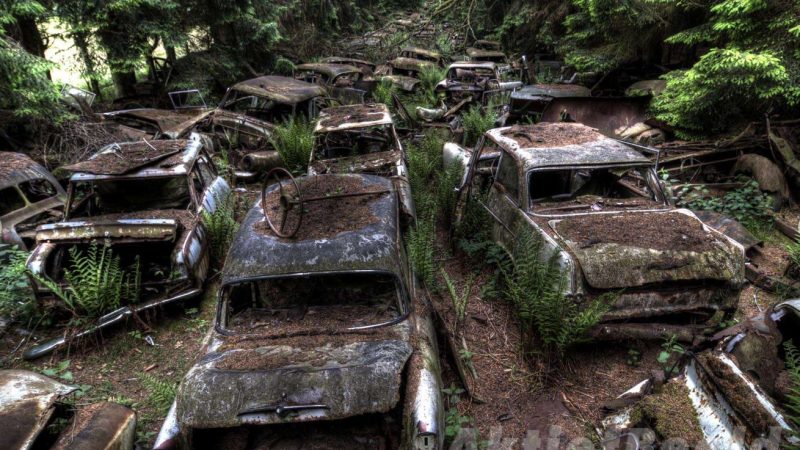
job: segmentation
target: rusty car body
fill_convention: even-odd
[[[800,300],[795,299],[779,303],[756,316],[717,333],[718,342],[713,348],[689,354],[690,359],[680,374],[669,381],[679,386],[691,405],[689,414],[693,415],[700,432],[698,437],[701,442],[684,442],[688,446],[715,449],[776,448],[800,444],[791,419],[791,412],[781,407],[792,394],[789,370],[784,343],[795,341],[800,320]],[[625,406],[604,418],[605,437],[609,443],[620,443],[628,436],[635,435],[641,444],[647,437],[642,434],[651,420],[657,431],[660,427],[658,421],[671,421],[670,417],[642,417],[640,403],[645,398],[660,395],[653,379],[646,379],[618,397],[633,400],[624,402]],[[652,445],[682,437],[655,434]]]
[[[106,123],[110,124],[110,131],[121,138],[129,140],[152,139],[178,139],[186,136],[196,124],[197,119],[206,113],[206,108],[159,109],[149,108],[133,109],[107,112],[100,115]]]
[[[414,277],[405,254],[399,223],[399,203],[391,180],[373,175],[338,174],[303,177],[287,186],[278,183],[266,187],[263,196],[247,214],[234,240],[223,270],[215,323],[204,344],[204,354],[186,374],[155,444],[155,449],[182,448],[226,448],[240,450],[258,447],[374,449],[378,448],[441,449],[444,429],[437,344],[430,314],[430,303]],[[307,199],[299,210],[306,215],[296,236],[281,238],[266,225],[266,214],[301,197]]]
[[[223,148],[235,150],[229,155],[232,164],[240,170],[237,175],[243,178],[250,178],[275,165],[274,161],[279,161],[270,141],[275,124],[293,117],[313,120],[327,97],[327,91],[323,86],[298,80],[291,77],[268,75],[240,82],[229,88],[218,107],[198,117],[195,121],[194,130],[212,139],[215,152]]]
[[[365,77],[370,77],[374,74],[378,64],[364,60],[355,58],[336,56],[331,56],[320,59],[319,62],[324,63],[341,64],[354,66],[360,69]]]
[[[401,50],[397,57],[387,62],[385,73],[381,73],[382,79],[386,79],[390,81],[400,89],[406,92],[415,92],[420,82],[419,75],[425,69],[431,67],[444,67],[444,60],[440,54],[432,51],[414,47],[406,47]]]
[[[675,334],[688,341],[699,336],[704,326],[701,320],[711,318],[716,311],[733,311],[745,279],[745,260],[743,246],[705,225],[690,211],[669,205],[650,159],[628,145],[607,137],[584,125],[571,123],[541,123],[492,129],[485,134],[474,153],[448,142],[443,148],[446,164],[463,164],[465,173],[459,201],[462,207],[471,195],[490,214],[492,239],[512,256],[520,234],[525,233],[541,241],[544,260],[554,254],[565,275],[564,299],[582,305],[605,293],[613,298],[597,330],[596,339],[617,339],[626,336],[659,338]]]
[[[363,103],[365,95],[373,89],[374,81],[366,80],[362,70],[353,65],[330,63],[308,63],[298,65],[293,73],[296,79],[324,86],[329,96],[343,104],[352,104]]]
[[[132,450],[135,437],[136,413],[130,409],[119,404],[103,402],[80,406],[74,412],[65,402],[68,396],[78,390],[78,386],[68,386],[38,373],[22,370],[0,370],[0,440],[4,449],[11,450],[58,449],[71,448],[89,450],[104,450],[109,449]],[[57,420],[67,420],[67,426],[50,428]]]
[[[0,158],[3,162],[0,166],[0,229],[2,233],[2,242],[15,245],[23,249],[28,249],[34,244],[36,227],[41,224],[59,220],[63,214],[63,208],[67,196],[63,188],[49,171],[26,155],[12,152],[0,152]]]
[[[448,66],[445,79],[439,82],[436,87],[436,91],[444,93],[448,105],[452,106],[466,100],[470,102],[475,101],[485,104],[493,96],[484,94],[505,91],[511,91],[522,86],[521,82],[507,82],[501,80],[501,74],[497,64],[493,62],[474,62],[468,61],[454,63]]]
[[[505,121],[506,124],[512,124],[520,122],[530,117],[537,121],[551,102],[555,99],[578,97],[582,98],[591,96],[591,90],[586,87],[574,84],[534,84],[521,87],[513,92],[510,97],[508,118]]]
[[[221,202],[230,194],[230,187],[217,173],[212,161],[199,136],[193,134],[190,139],[114,144],[107,146],[89,159],[64,168],[72,172],[67,190],[65,221],[39,226],[36,232],[36,244],[26,264],[31,273],[63,284],[64,270],[72,259],[68,250],[74,247],[84,249],[94,244],[108,245],[124,267],[137,266],[142,271],[139,303],[123,306],[102,316],[93,326],[71,337],[79,337],[124,320],[136,313],[199,295],[209,269],[210,237],[202,221],[202,213],[213,213]],[[65,344],[66,336],[31,347],[23,355],[29,359],[40,357]],[[54,297],[54,293],[32,277],[33,292],[39,301]]]
[[[405,152],[396,130],[394,121],[386,105],[382,104],[365,104],[327,108],[321,111],[314,130],[314,146],[312,150],[308,168],[308,175],[335,173],[355,173],[379,175],[392,179],[396,189],[400,194],[404,222],[415,217],[415,213],[408,176]]]

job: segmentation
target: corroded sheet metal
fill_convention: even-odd
[[[386,105],[373,103],[374,104],[352,105],[342,106],[323,109],[320,113],[317,123],[313,133],[321,133],[358,128],[365,128],[380,125],[394,124],[390,113]]]
[[[535,148],[527,148],[512,136],[504,134],[512,127],[490,129],[485,135],[503,149],[511,153],[523,162],[525,171],[541,167],[548,167],[564,165],[576,166],[583,165],[640,164],[650,164],[649,159],[637,151],[622,143],[597,133],[595,140],[582,144]],[[549,124],[553,126],[586,127],[580,124]],[[530,128],[534,130],[533,125],[515,125],[519,129]],[[535,139],[535,130],[530,133]],[[535,126],[542,126],[545,124],[538,124]]]
[[[714,248],[702,252],[685,250],[659,250],[612,243],[599,242],[589,246],[584,246],[559,234],[571,252],[578,260],[588,285],[598,289],[616,289],[668,282],[699,280],[710,280],[729,281],[735,284],[744,282],[744,260],[739,257],[739,252],[727,241],[714,239]],[[685,214],[681,211],[669,212],[630,212],[625,214],[646,214],[649,221],[669,221],[670,214]],[[558,233],[560,221],[553,221],[553,227]],[[706,230],[706,226],[697,221]]]
[[[32,372],[21,370],[2,370],[0,374],[0,436],[2,436],[3,448],[12,449],[30,449],[36,438],[48,423],[49,419],[52,414],[54,405],[59,398],[72,392],[77,388],[62,384],[42,375]]]
[[[280,103],[289,104],[296,104],[310,99],[316,97],[324,97],[326,94],[324,87],[289,77],[270,75],[247,80],[234,85],[231,89],[270,99]]]
[[[433,67],[435,64],[429,61],[411,58],[403,57],[399,57],[389,61],[388,63],[392,68],[417,72],[424,70],[426,68]]]
[[[131,450],[135,441],[136,413],[129,408],[115,403],[101,402],[82,407],[76,411],[71,423],[66,426],[51,450]]]
[[[247,424],[270,424],[290,421],[331,420],[376,412],[388,412],[399,402],[403,368],[412,351],[406,328],[405,339],[361,342],[355,334],[353,343],[341,346],[324,345],[318,348],[301,348],[290,346],[270,345],[269,340],[260,348],[229,350],[226,354],[210,353],[191,369],[181,384],[176,400],[178,421],[182,426],[196,428],[214,428],[231,427]],[[247,370],[226,370],[214,368],[230,354],[251,351],[253,360],[270,355],[289,362],[261,368],[257,366]],[[278,405],[303,407],[290,416],[285,416],[277,409]],[[407,328],[407,322],[401,326]]]
[[[418,79],[412,77],[401,75],[386,75],[381,78],[383,79],[387,79],[404,91],[410,92],[415,90],[421,81]]]
[[[370,205],[373,213],[379,220],[358,230],[346,230],[330,238],[301,240],[280,238],[256,229],[265,227],[260,198],[246,216],[230,247],[229,255],[237,255],[227,259],[222,277],[223,285],[241,280],[296,273],[362,270],[380,270],[392,273],[401,273],[399,256],[396,251],[399,237],[398,222],[398,203],[391,179],[373,175],[346,174],[337,177],[356,177],[364,181],[365,189],[390,191],[380,196],[374,196]],[[268,188],[267,194],[278,189],[276,184]]]
[[[647,110],[649,106],[649,97],[626,97],[614,98],[592,97],[561,98],[553,98],[543,112],[541,122],[558,122],[568,116],[571,120],[597,129],[606,136],[619,136],[621,131],[638,123],[644,122],[647,118]]]
[[[307,63],[296,66],[296,71],[309,71],[322,74],[332,79],[333,78],[343,74],[354,73],[362,73],[356,66],[346,64],[328,63]]]
[[[62,222],[40,226],[37,231],[36,242],[78,242],[99,239],[124,240],[152,240],[157,241],[172,240],[176,238],[179,225],[176,220],[168,219],[123,219],[109,222],[78,221]]]

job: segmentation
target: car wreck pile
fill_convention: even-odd
[[[440,149],[444,169],[458,172],[452,221],[457,228],[471,205],[480,205],[490,243],[511,259],[523,236],[540,242],[540,262],[554,262],[564,281],[553,288],[562,301],[585,307],[603,298],[604,311],[585,337],[598,346],[623,346],[627,342],[668,342],[670,366],[607,401],[602,419],[593,423],[605,448],[673,447],[746,448],[800,443],[788,404],[800,388],[800,352],[795,348],[800,308],[797,260],[775,270],[760,240],[730,217],[679,200],[680,188],[700,185],[724,192],[742,187],[731,173],[750,173],[761,190],[782,206],[794,207],[790,185],[800,179],[795,134],[787,124],[767,124],[763,137],[757,124],[735,139],[713,143],[666,141],[668,133],[646,119],[647,101],[660,92],[660,84],[641,79],[631,86],[578,86],[574,77],[522,85],[540,75],[549,61],[511,61],[496,42],[479,40],[466,49],[467,59],[453,62],[429,48],[404,47],[384,65],[353,57],[333,56],[297,66],[293,76],[266,75],[231,85],[216,108],[202,106],[116,111],[96,115],[121,138],[89,157],[60,167],[61,181],[26,155],[5,152],[0,174],[0,224],[4,243],[29,251],[26,274],[37,305],[66,305],[54,319],[66,321],[89,310],[74,303],[75,277],[85,254],[108,255],[115,269],[131,271],[116,286],[115,300],[48,339],[26,339],[22,355],[27,360],[68,352],[71,346],[121,326],[199,296],[211,285],[216,310],[191,367],[184,374],[152,445],[158,449],[187,448],[402,448],[428,450],[445,448],[455,409],[446,381],[463,383],[476,403],[489,403],[471,391],[480,380],[460,345],[466,346],[465,328],[453,327],[433,288],[419,281],[407,247],[408,233],[419,224],[410,179],[408,146],[433,129],[453,138]],[[0,422],[8,448],[133,448],[136,415],[132,409],[110,402],[73,406],[77,388],[33,372],[0,370]],[[408,93],[420,89],[420,73],[434,66],[447,73],[434,89],[442,104],[417,108],[414,121],[395,95],[392,106],[374,102],[371,95],[381,79]],[[211,261],[212,219],[237,191],[251,194],[216,281]],[[288,120],[313,121],[313,138],[306,169],[285,168],[273,135],[276,127]],[[499,112],[497,123],[472,146],[465,146],[461,118],[467,107]],[[755,286],[783,297],[758,314],[738,317],[743,290]],[[796,240],[799,215],[777,218],[776,228]],[[56,421],[70,423],[54,433],[43,431]],[[764,156],[763,146],[779,148],[775,160]],[[396,125],[393,112],[401,116],[405,130]],[[472,317],[496,328],[489,317]]]

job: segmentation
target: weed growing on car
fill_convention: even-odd
[[[284,166],[294,173],[304,173],[307,168],[313,146],[314,137],[313,134],[313,124],[302,118],[295,118],[293,117],[275,127],[271,141],[272,145],[276,149],[282,160]]]
[[[586,335],[590,328],[597,324],[606,310],[609,299],[607,295],[591,300],[585,305],[580,305],[563,295],[566,283],[566,279],[559,265],[557,253],[553,253],[545,262],[538,257],[543,250],[543,239],[522,232],[519,238],[513,257],[514,262],[512,271],[504,271],[505,295],[514,305],[521,325],[523,340],[529,351],[541,349],[547,355],[561,359],[570,347],[587,339]]]
[[[236,200],[231,193],[223,197],[215,199],[217,206],[213,212],[202,211],[202,215],[203,223],[209,233],[211,242],[211,257],[218,267],[222,266],[229,247],[238,229],[239,225],[235,219]]]
[[[484,108],[480,106],[476,105],[471,106],[462,116],[462,126],[464,130],[463,145],[470,147],[475,146],[482,135],[487,131],[494,127],[498,117],[495,108],[490,104]]]
[[[38,308],[31,292],[26,272],[26,261],[29,254],[15,247],[3,245],[0,249],[0,316],[9,318],[16,321],[24,321],[29,320],[38,314]]]
[[[85,250],[81,250],[77,247],[70,248],[68,252],[70,261],[69,267],[64,269],[64,286],[46,276],[29,272],[36,281],[53,292],[56,297],[63,301],[63,305],[70,311],[75,319],[96,318],[125,304],[137,303],[140,299],[141,281],[141,273],[138,256],[132,267],[125,269],[121,265],[119,256],[114,255],[111,246],[92,244]]]

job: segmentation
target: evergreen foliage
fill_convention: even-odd
[[[314,138],[313,131],[313,123],[301,117],[297,118],[292,117],[278,126],[273,130],[272,143],[273,147],[277,150],[282,160],[284,166],[294,173],[304,173],[307,169],[313,147]]]

